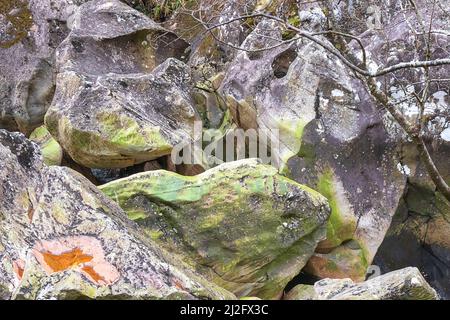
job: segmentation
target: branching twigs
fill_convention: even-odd
[[[399,63],[388,67],[382,68],[375,72],[365,70],[357,66],[344,57],[337,49],[318,37],[316,36],[324,33],[311,33],[300,29],[292,25],[288,22],[278,17],[264,13],[255,13],[250,15],[240,16],[207,27],[204,33],[212,33],[212,31],[218,28],[229,24],[238,21],[257,18],[259,17],[274,20],[281,24],[288,30],[294,31],[299,38],[303,37],[314,42],[336,56],[349,68],[363,76],[376,78],[402,69],[434,67],[444,65],[450,65],[450,58],[446,59],[438,59],[427,61],[415,61]],[[352,38],[358,38],[354,36],[333,31],[328,31],[326,32],[340,34]],[[237,50],[252,51],[250,50],[235,46]],[[271,50],[270,46],[269,48],[265,48],[265,50]],[[362,45],[360,40],[357,42]],[[258,51],[262,51],[259,48]]]
[[[424,26],[424,21],[414,1],[409,0],[413,7],[420,27],[420,32],[414,31],[415,35],[423,35],[426,47],[425,60],[417,59],[413,61],[402,62],[392,65],[382,67],[375,71],[367,68],[367,54],[361,39],[353,35],[338,31],[331,28],[325,31],[313,33],[290,24],[287,20],[277,16],[263,12],[257,12],[236,16],[223,21],[212,19],[206,22],[201,18],[193,16],[204,28],[204,35],[210,34],[217,41],[234,49],[249,52],[258,52],[272,50],[280,46],[288,44],[301,38],[305,38],[313,42],[335,56],[359,78],[367,87],[369,92],[376,102],[383,106],[406,133],[415,145],[428,172],[438,191],[443,194],[446,199],[450,201],[450,188],[440,173],[430,154],[427,145],[424,140],[423,121],[424,106],[427,101],[430,83],[442,81],[442,79],[431,79],[429,69],[435,67],[446,65],[450,65],[450,58],[431,59],[431,34],[437,32],[432,29],[432,19],[428,28]],[[279,43],[262,48],[254,49],[232,44],[222,40],[213,32],[217,29],[240,21],[259,18],[271,20],[279,23],[282,28],[294,33],[296,37],[286,40],[280,39]],[[396,73],[396,71],[423,68],[425,76],[422,97],[416,92],[412,93],[421,105],[420,125],[412,125],[398,108],[398,103],[379,88],[377,83],[376,78]],[[362,58],[358,58],[344,38],[352,39],[358,44],[362,53]],[[328,8],[327,12],[332,12],[329,2],[324,2]],[[327,40],[322,36],[329,36],[337,42]]]

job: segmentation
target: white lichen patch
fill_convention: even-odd
[[[449,141],[450,143],[450,127],[447,128],[443,131],[442,131],[440,135],[441,139],[445,140],[443,141]]]
[[[411,170],[408,166],[403,164],[399,162],[397,165],[397,169],[404,175],[406,176],[410,176],[411,174]]]

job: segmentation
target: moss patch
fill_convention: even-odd
[[[354,218],[350,218],[351,214],[343,212],[343,210],[348,210],[347,208],[343,208],[336,188],[336,183],[334,175],[331,169],[326,169],[319,177],[317,185],[317,191],[327,198],[331,209],[331,213],[327,227],[327,236],[325,241],[321,243],[321,247],[333,248],[341,244],[345,241],[353,238],[356,227],[356,222]]]
[[[171,150],[172,147],[161,134],[159,127],[145,128],[141,128],[135,120],[122,114],[99,113],[97,116],[101,128],[108,141],[119,148],[135,148],[139,149],[146,148],[157,148],[163,150]]]
[[[240,295],[256,295],[263,298],[273,298],[279,294],[287,283],[300,271],[314,251],[316,244],[325,236],[325,223],[329,213],[325,198],[315,191],[279,175],[274,167],[258,164],[256,160],[244,160],[221,165],[195,177],[185,177],[171,172],[161,171],[147,172],[101,186],[100,189],[114,200],[134,219],[143,226],[151,238],[170,251],[179,253],[194,267],[207,270],[202,272],[218,284]]]
[[[61,147],[56,140],[52,137],[48,131],[45,126],[41,126],[33,131],[30,136],[30,140],[34,141],[39,145],[44,159],[44,163],[49,166],[54,165],[60,165],[63,157],[63,152]]]
[[[101,130],[97,131],[85,129],[80,129],[70,122],[72,121],[65,117],[56,120],[54,115],[46,117],[46,123],[70,155],[75,161],[91,168],[121,168],[131,166],[138,163],[154,159],[169,154],[172,149],[171,145],[161,133],[159,127],[141,127],[134,119],[122,114],[100,113],[96,116]]]

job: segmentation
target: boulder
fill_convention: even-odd
[[[317,244],[325,236],[325,226],[330,212],[326,199],[311,189],[288,179],[278,174],[276,168],[261,164],[257,159],[247,159],[223,164],[194,177],[187,177],[166,171],[152,171],[139,174],[100,186],[101,190],[114,200],[118,202],[132,220],[138,222],[148,235],[166,249],[183,255],[184,259],[209,279],[240,296],[254,296],[271,299],[279,297],[287,283],[300,272],[314,251]]]
[[[13,0],[9,1],[3,1],[0,7],[0,127],[9,130],[19,130],[27,134],[43,123],[44,115],[52,100],[55,83],[54,71],[55,71],[54,55],[56,47],[62,42],[68,33],[67,21],[76,8],[87,0]]]
[[[194,137],[194,122],[199,118],[194,108],[189,94],[190,72],[186,65],[176,58],[182,59],[187,44],[139,12],[116,0],[95,0],[82,5],[72,18],[71,33],[58,49],[58,72],[55,96],[45,118],[46,126],[54,137],[76,162],[90,168],[121,168],[152,160],[171,153],[172,147],[183,141],[191,141]]]
[[[384,117],[383,122],[390,139],[396,143],[398,151],[398,169],[408,178],[406,188],[389,230],[375,258],[374,264],[378,265],[384,273],[408,266],[414,266],[420,269],[429,283],[435,288],[441,296],[447,298],[450,294],[450,286],[446,280],[450,271],[450,244],[447,239],[450,226],[450,204],[436,189],[416,149],[390,117]],[[374,70],[380,65],[389,66],[400,62],[426,59],[424,37],[417,35],[411,27],[419,28],[415,10],[407,10],[401,15],[394,15],[387,21],[386,32],[369,32],[362,43],[370,54],[371,66]],[[450,167],[448,159],[450,151],[450,139],[447,135],[450,118],[450,106],[449,85],[447,81],[430,82],[427,88],[428,96],[424,110],[424,118],[423,138],[438,170],[446,181],[450,184]],[[418,68],[399,72],[395,75],[387,75],[383,81],[389,84],[386,89],[397,106],[411,124],[417,123],[421,113],[420,108],[412,92],[423,92],[424,69]],[[425,0],[417,0],[416,3],[422,22],[436,30],[444,30],[433,35],[430,39],[433,49],[430,54],[432,59],[448,58],[447,48],[449,44],[447,32],[448,28],[448,17],[443,9],[429,10],[431,3]],[[445,79],[450,70],[448,64],[429,68],[430,79]],[[419,83],[413,89],[411,83]],[[395,28],[388,28],[388,25],[395,25]]]
[[[379,111],[360,83],[354,82],[353,89],[358,94],[351,109],[360,114],[349,123],[340,114],[353,111],[337,108],[332,112],[321,109],[321,123],[311,126],[303,136],[301,159],[291,159],[291,173],[298,176],[295,180],[314,187],[329,199],[332,210],[327,240],[319,245],[318,254],[310,262],[307,269],[316,275],[336,278],[344,276],[349,265],[354,265],[351,272],[346,275],[356,281],[364,281],[365,273],[356,274],[356,270],[364,270],[363,266],[371,264],[391,224],[391,219],[398,210],[403,193],[411,189],[406,187],[418,184],[412,180],[428,176],[417,151],[398,124],[387,113]],[[416,34],[411,27],[418,28],[417,17],[411,7],[402,15],[392,14],[397,9],[385,7],[381,9],[391,11],[391,16],[385,15],[380,30],[372,29],[364,33],[362,44],[368,54],[368,69],[374,73],[382,66],[388,66],[407,61],[426,60],[424,38]],[[445,139],[445,131],[450,120],[449,107],[448,85],[431,82],[428,88],[429,97],[425,104],[423,135],[437,166],[446,179],[450,177],[448,163],[448,143]],[[374,264],[382,264],[386,272],[409,266],[417,266],[427,275],[432,272],[437,279],[443,277],[429,269],[437,262],[433,259],[428,263],[418,263],[418,255],[424,254],[423,250],[417,248],[425,227],[411,239],[408,229],[418,223],[423,226],[422,216],[404,230],[404,214],[400,213],[390,231],[381,258]],[[420,110],[413,92],[423,92],[423,68],[403,70],[377,79],[398,109],[412,125],[418,122]],[[423,204],[416,212],[427,217],[435,203],[442,203],[442,198],[436,193],[434,184],[428,179],[427,186],[408,198],[423,199]],[[350,258],[337,259],[344,248],[332,248],[336,244],[355,239],[359,243],[364,254],[360,268],[356,268]],[[442,10],[427,10],[425,1],[417,1],[418,9],[423,15],[422,19],[428,26],[433,19],[433,29],[446,29],[446,18]],[[447,58],[448,54],[443,49],[448,43],[446,32],[434,34],[431,41],[442,45],[435,46],[431,54],[433,59]],[[444,79],[450,70],[448,64],[429,69],[431,79]],[[333,139],[333,130],[343,132],[358,127],[353,138],[349,137],[339,142]],[[437,225],[442,229],[433,233],[445,234],[447,227],[444,219],[436,218]],[[316,184],[308,178],[308,168],[315,167],[316,171],[310,177],[320,176]],[[360,52],[359,45],[354,41],[349,44],[356,52]],[[345,95],[333,90],[335,98],[346,99]],[[441,259],[445,255],[444,261],[448,261],[448,254],[439,250]],[[358,254],[347,249],[345,256]],[[449,269],[439,262],[440,268]],[[401,228],[405,231],[396,236]],[[419,83],[413,89],[412,83]],[[426,278],[434,285],[432,278]]]
[[[324,279],[315,283],[314,286],[300,285],[291,290],[284,298],[288,300],[438,300],[439,297],[434,289],[425,280],[418,269],[410,267],[379,276],[366,281],[362,283],[355,283],[349,279]]]
[[[312,256],[303,270],[305,272],[322,279],[325,278],[350,278],[356,281],[361,281],[365,280],[366,273],[368,268],[368,264],[366,260],[365,254],[358,242],[354,240],[350,240],[338,246],[329,252],[321,253],[320,249]]]
[[[302,284],[298,284],[288,292],[284,294],[283,299],[284,300],[315,300],[316,294],[313,285]]]
[[[27,139],[21,134],[0,130],[0,153],[3,160],[0,164],[0,276],[0,297],[8,299],[155,299],[169,299],[182,298],[193,299],[210,298],[214,299],[233,298],[233,295],[193,273],[181,260],[159,248],[152,240],[144,238],[136,225],[128,220],[124,212],[86,179],[70,169],[56,166],[48,167],[44,164],[38,146]]]
[[[319,85],[320,75],[331,62],[323,50],[312,45],[306,45],[302,48],[311,59],[300,59],[301,53],[297,52],[299,46],[287,44],[268,51],[252,52],[240,51],[228,68],[219,91],[226,102],[236,124],[243,129],[262,129],[267,136],[278,135],[280,140],[280,150],[271,150],[278,153],[280,166],[300,150],[301,140],[304,127],[317,116],[314,108],[316,98],[314,94]],[[247,38],[241,46],[246,50],[256,50],[277,45],[282,36],[281,30],[275,22],[264,20],[257,27]],[[324,62],[324,70],[318,70],[316,66],[319,62]],[[341,78],[337,74],[335,78]]]

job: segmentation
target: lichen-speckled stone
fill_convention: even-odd
[[[55,71],[54,54],[57,47],[64,39],[69,32],[67,21],[76,8],[87,0],[9,0],[1,1],[0,8],[0,128],[11,130],[19,130],[24,133],[28,134],[43,123],[45,113],[49,106],[53,97],[55,82]]]
[[[418,269],[411,267],[391,272],[366,281],[361,283],[355,283],[349,279],[324,279],[315,283],[313,287],[309,286],[300,285],[292,289],[289,293],[285,295],[285,300],[438,300],[439,298],[436,292],[426,281]]]
[[[186,177],[170,172],[160,170],[139,174],[103,185],[99,188],[117,202],[127,212],[129,217],[139,223],[150,237],[171,251],[178,252],[208,278],[240,296],[257,296],[261,298],[275,298],[279,296],[287,283],[298,274],[314,251],[317,244],[325,235],[325,227],[329,212],[327,201],[320,194],[305,186],[296,183],[278,174],[276,168],[261,164],[257,159],[248,159],[224,164],[193,177]]]
[[[172,147],[181,142],[194,140],[194,121],[199,119],[189,95],[190,77],[190,70],[182,61],[187,44],[143,14],[116,0],[94,0],[81,6],[72,19],[70,34],[59,47],[56,54],[58,71],[55,96],[45,118],[45,124],[53,136],[76,162],[90,168],[123,168],[171,154]]]
[[[85,178],[70,169],[56,166],[48,167],[44,165],[37,145],[28,140],[21,134],[0,130],[0,180],[0,297],[16,299],[72,299],[87,298],[142,299],[211,298],[215,299],[234,298],[232,294],[197,275],[179,259],[159,248],[155,242],[143,236],[135,224],[129,220],[119,206],[109,199]]]

